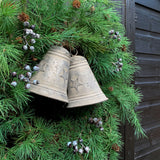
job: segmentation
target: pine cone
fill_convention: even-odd
[[[124,44],[121,49],[122,49],[123,52],[127,51],[126,50],[126,46]]]
[[[34,57],[32,57],[33,62],[34,61],[37,61],[38,59]]]
[[[113,144],[112,147],[113,150],[117,152],[121,151],[120,150],[120,148],[117,144]]]
[[[16,37],[16,41],[21,44],[22,44],[23,40],[21,37]]]
[[[93,6],[90,8],[91,12],[94,12],[95,11],[95,7]]]
[[[57,32],[57,29],[53,27],[51,28],[51,32]]]
[[[28,21],[30,19],[29,15],[25,14],[27,13],[22,12],[22,13],[18,15],[18,19],[22,22]]]
[[[113,91],[115,89],[112,87],[107,88],[110,90],[108,91]]]
[[[76,8],[80,8],[81,4],[82,3],[78,0],[74,0],[73,3],[73,7]]]

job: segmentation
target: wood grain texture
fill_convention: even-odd
[[[136,54],[138,62],[138,63],[141,68],[139,72],[136,73],[136,77],[141,78],[146,78],[144,77],[148,78],[147,77],[151,78],[158,77],[155,79],[151,79],[154,80],[160,80],[160,57],[157,55],[148,54],[142,53],[141,54],[139,53]]]
[[[141,112],[142,124],[143,128],[147,130],[147,129],[153,127],[151,126],[156,126],[160,124],[160,114],[159,116],[160,110],[160,100],[152,100],[150,101],[144,102],[140,104],[140,105],[137,109],[137,111]]]
[[[126,28],[126,34],[127,38],[131,41],[130,50],[132,50],[133,54],[135,51],[135,4],[134,0],[125,0],[125,5],[126,3],[125,10],[125,19],[124,23]],[[131,126],[127,123],[126,122],[125,128],[125,132],[124,143],[125,141],[124,150],[124,156],[125,154],[124,160],[134,160],[134,141],[135,143],[134,135],[134,131],[133,126]]]
[[[160,13],[140,5],[136,5],[136,28],[144,30],[153,32],[160,33],[160,17],[159,19]]]
[[[135,81],[136,87],[140,88],[143,95],[143,99],[141,104],[137,107],[137,111],[141,111],[142,123],[141,121],[143,127],[146,131],[147,138],[143,139],[135,140],[135,160],[160,160],[160,0],[136,0],[136,17],[135,46],[135,50],[138,63],[141,68],[141,70],[135,74]]]
[[[158,0],[136,0],[134,1],[138,4],[140,4],[151,9],[158,11],[160,10],[160,1]]]
[[[147,81],[146,78],[141,78],[140,82],[136,77],[136,81],[135,83],[138,88],[140,88],[141,91],[143,95],[143,101],[155,100],[160,98],[160,91],[159,93],[160,87],[160,81]]]
[[[141,155],[136,157],[135,160],[160,160],[159,154],[160,156],[159,152],[160,154],[160,147],[155,147],[155,149],[150,150],[152,149],[148,150],[149,151],[143,154],[141,154]]]
[[[138,159],[140,157],[142,158],[143,157],[147,155],[149,155],[147,154],[151,151],[157,150],[155,149],[159,148],[160,144],[159,133],[160,135],[160,126],[159,124],[157,125],[152,126],[147,129],[146,130],[148,138],[145,138],[138,140],[135,141],[135,159]],[[154,160],[159,160],[157,156],[157,159]],[[147,159],[142,159],[145,160]]]
[[[160,34],[158,34],[150,32],[137,29],[136,32],[135,37],[135,41],[136,45],[135,50],[137,53],[142,53],[153,54],[160,55]]]

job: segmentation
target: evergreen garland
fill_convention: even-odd
[[[134,72],[138,69],[135,58],[128,49],[129,45],[129,41],[124,36],[125,32],[123,27],[120,22],[120,18],[115,9],[114,3],[108,0],[73,0],[47,0],[49,1],[39,0],[29,1],[27,4],[25,0],[19,1],[3,0],[0,4],[0,159],[5,160],[76,160],[80,159],[101,160],[106,159],[115,160],[119,158],[119,153],[123,146],[119,129],[121,122],[125,123],[126,120],[134,127],[136,136],[144,136],[144,132],[139,121],[139,116],[134,109],[140,103],[141,95],[137,89],[131,84]],[[46,52],[52,45],[60,45],[64,47],[74,54],[78,49],[78,53],[86,57],[103,91],[110,100],[97,105],[71,109],[67,109],[63,108],[61,103],[36,95],[31,95],[25,87],[25,82],[19,80],[18,75],[25,74],[24,65],[28,64],[32,67],[41,61]],[[35,52],[27,51],[22,50],[23,25],[23,21],[28,21],[36,26],[36,32],[42,36],[36,40],[35,48]],[[90,152],[82,155],[78,153],[73,154],[73,150],[67,147],[67,142],[76,140],[82,137],[84,145],[90,147]],[[102,118],[104,130],[102,132],[94,125],[88,122],[90,117]],[[117,70],[117,61],[122,61],[123,64],[122,71]],[[120,32],[121,37],[113,37],[116,31],[118,36]],[[12,81],[17,82],[16,86],[11,85]],[[17,76],[12,76],[13,72],[17,72]],[[109,33],[114,30],[113,34]]]

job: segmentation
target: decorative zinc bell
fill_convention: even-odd
[[[67,108],[70,108],[83,106],[90,105],[102,102],[107,100],[108,99],[104,94],[100,88],[96,79],[93,74],[87,61],[84,57],[80,56],[74,56],[72,57],[71,58],[71,62],[69,74],[68,93],[69,104],[68,104]]]
[[[37,94],[54,99],[56,99],[60,101],[66,102],[68,103],[67,89],[68,83],[69,70],[70,62],[70,54],[67,50],[62,47],[60,47],[56,46],[51,48],[44,57],[42,61],[40,62],[39,67],[40,68],[38,72],[32,77],[31,82],[35,81],[33,80],[38,80],[39,84],[37,85],[31,84],[31,86],[30,91]]]

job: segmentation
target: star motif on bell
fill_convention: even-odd
[[[48,65],[44,62],[45,63],[41,63],[40,70],[40,71],[45,72],[48,67]]]
[[[59,69],[59,65],[57,61],[55,59],[53,62],[52,73],[53,71],[56,75],[57,74]]]
[[[79,78],[79,74],[76,74],[72,76],[70,80],[70,84],[71,82],[70,87],[70,88],[74,88],[78,93],[79,87],[80,86],[84,84],[80,83]]]
[[[65,67],[61,73],[60,72],[60,76],[64,81],[64,86],[68,85],[67,84],[68,78],[68,69],[66,68]]]

